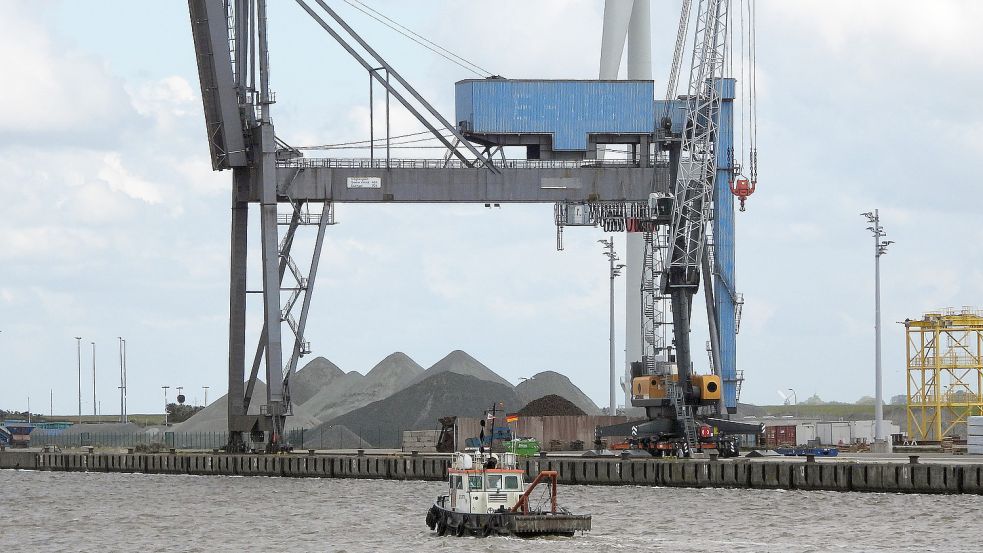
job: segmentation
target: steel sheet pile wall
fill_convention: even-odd
[[[481,79],[456,82],[456,116],[458,124],[464,123],[464,130],[480,134],[552,134],[554,150],[583,151],[588,150],[588,133],[620,134],[650,134],[655,130],[654,81],[602,81]]]
[[[530,479],[543,470],[557,470],[561,484],[610,485],[641,485],[683,487],[712,487],[884,492],[889,493],[948,493],[983,494],[983,464],[924,464],[826,461],[814,462],[751,461],[742,459],[732,461],[631,459],[568,457],[537,457],[518,461]],[[374,455],[311,455],[133,454],[41,453],[0,451],[0,468],[87,472],[133,472],[155,474],[224,475],[415,480],[446,481],[450,456]]]

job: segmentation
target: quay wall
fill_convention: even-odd
[[[702,488],[709,487],[762,489],[788,489],[901,493],[966,494],[983,495],[983,464],[903,463],[832,460],[794,462],[744,459],[730,460],[601,459],[577,457],[537,457],[518,461],[530,481],[541,470],[557,470],[560,484],[609,485],[635,485]],[[162,474],[221,475],[418,480],[445,480],[450,461],[448,456],[306,454],[266,455],[206,453],[184,454],[143,454],[70,452],[54,453],[7,451],[0,452],[0,469]]]

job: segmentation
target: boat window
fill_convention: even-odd
[[[464,488],[463,482],[464,480],[462,476],[456,476],[455,488],[461,490],[465,489]]]
[[[502,475],[498,474],[490,474],[486,476],[487,480],[487,489],[492,490],[498,489],[502,489]]]
[[[469,490],[478,490],[482,489],[482,479],[481,475],[470,475],[469,478]]]
[[[509,475],[505,477],[505,485],[506,489],[515,490],[519,490],[519,477],[516,475]]]

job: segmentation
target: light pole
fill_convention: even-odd
[[[82,417],[81,386],[81,362],[80,343],[81,337],[75,337],[77,344],[78,375],[78,422],[81,426],[82,422]]]
[[[887,235],[880,223],[879,212],[876,208],[873,213],[867,212],[860,214],[866,217],[871,226],[867,227],[874,237],[875,279],[875,432],[874,439],[876,444],[884,444],[883,423],[881,349],[880,300],[880,276],[879,261],[881,256],[886,254],[888,246],[895,242],[882,239]]]
[[[209,386],[203,386],[204,396],[204,401],[203,406],[207,407],[208,404],[207,399],[208,392]]]
[[[616,391],[615,354],[615,332],[614,321],[615,315],[614,292],[614,286],[615,278],[620,275],[620,270],[626,266],[623,264],[616,264],[619,259],[617,254],[614,250],[614,244],[613,235],[607,240],[598,240],[604,247],[603,255],[607,257],[609,261],[609,279],[610,283],[609,292],[609,313],[610,317],[609,328],[609,365],[610,379],[609,402],[609,416],[617,416]]]
[[[170,386],[162,386],[164,399],[164,426],[167,426],[167,390],[168,390]]]
[[[92,350],[92,373],[93,395],[93,415],[98,415],[97,410],[96,387],[96,363],[95,342],[90,342]]]
[[[123,341],[122,337],[118,337],[119,345],[120,376],[120,384],[119,388],[120,394],[120,423],[125,423],[126,421],[124,403],[124,376],[123,369],[124,371],[123,358]]]
[[[797,398],[797,395],[794,389],[790,388],[788,390],[792,393],[793,397],[793,400],[795,408],[795,416],[797,420],[799,415],[799,414]]]

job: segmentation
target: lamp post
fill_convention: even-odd
[[[81,395],[81,362],[80,343],[81,337],[75,337],[77,344],[78,377],[78,422],[81,426],[82,422],[82,414],[81,410],[82,408]]]
[[[881,349],[880,300],[880,276],[879,261],[881,256],[886,254],[888,246],[895,242],[882,239],[887,235],[880,223],[879,212],[876,208],[872,213],[868,212],[862,213],[872,225],[866,228],[872,233],[874,240],[875,278],[875,433],[874,438],[875,444],[884,444],[883,423]]]
[[[123,341],[122,337],[118,337],[119,345],[120,377],[120,386],[118,387],[120,392],[120,423],[125,423],[126,421],[124,403],[124,380],[123,347]]]
[[[167,426],[167,404],[168,406],[167,399],[167,390],[171,387],[169,386],[162,386],[164,399],[164,426]]]
[[[797,395],[794,389],[790,388],[788,390],[792,393],[793,397],[793,400],[795,408],[795,416],[797,420],[799,415],[799,414],[797,398]]]
[[[609,402],[609,415],[614,417],[617,413],[616,394],[615,351],[615,332],[614,321],[615,315],[614,292],[614,287],[615,277],[620,276],[620,272],[625,266],[625,264],[615,264],[620,259],[614,249],[614,243],[613,236],[606,240],[598,240],[604,247],[603,255],[608,258],[609,264],[609,279],[610,283],[609,290],[609,313],[610,317],[609,328],[609,365],[610,379]]]
[[[92,350],[92,372],[93,394],[93,415],[98,415],[97,408],[96,383],[96,354],[95,341],[90,342]]]
[[[204,395],[204,399],[203,406],[207,406],[208,404],[207,399],[209,386],[203,386]]]

